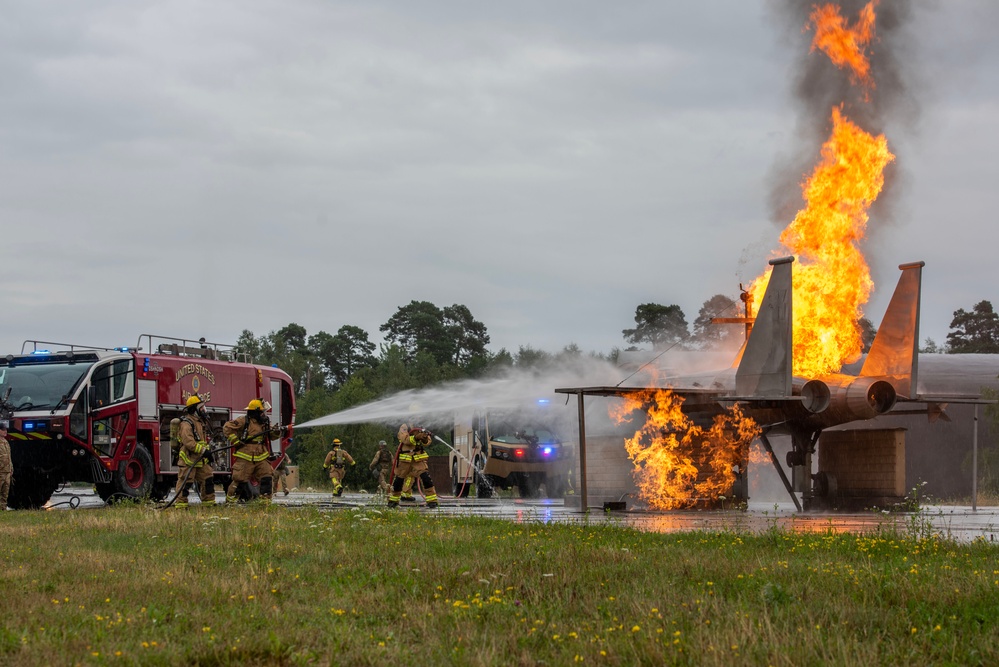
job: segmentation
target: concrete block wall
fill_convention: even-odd
[[[834,476],[836,483],[836,495],[840,497],[902,497],[906,494],[905,481],[905,429],[873,429],[869,430],[831,430],[823,432],[818,443],[818,472]]]
[[[633,494],[625,499],[631,508],[638,491],[632,476],[633,465],[625,450],[623,437],[618,435],[587,436],[586,443],[586,450],[588,493],[588,505],[593,506],[600,506],[607,501],[617,501],[628,494]],[[576,494],[580,492],[581,481],[578,455],[573,475]]]

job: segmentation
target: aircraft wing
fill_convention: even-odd
[[[606,397],[632,397],[659,391],[668,392],[683,399],[683,413],[701,413],[725,410],[736,402],[748,408],[747,412],[772,410],[788,404],[801,405],[804,400],[801,396],[774,397],[756,396],[741,396],[733,394],[731,390],[707,388],[643,387],[595,386],[591,387],[557,388],[553,391],[560,394]]]
[[[980,395],[964,394],[941,394],[937,395],[918,395],[914,397],[898,397],[895,407],[886,414],[890,416],[926,414],[930,423],[939,420],[950,422],[951,420],[945,409],[951,404],[994,405],[999,401],[991,399],[984,399]],[[926,407],[906,407],[921,404]]]

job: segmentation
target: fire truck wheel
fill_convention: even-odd
[[[154,482],[150,493],[150,499],[158,502],[165,500],[176,485],[176,480],[172,478],[166,480]]]
[[[487,476],[478,471],[485,469],[485,461],[480,457],[478,457],[474,467],[476,468],[475,477],[476,489],[477,497],[482,498],[491,498],[493,495],[493,488]]]
[[[551,475],[546,477],[544,485],[545,487],[545,496],[548,498],[562,498],[565,492],[564,483],[555,476]]]
[[[15,509],[38,509],[47,503],[59,485],[47,475],[25,471],[18,471],[17,476],[10,489],[8,500],[8,505]]]
[[[525,476],[521,478],[518,484],[518,490],[522,498],[536,498],[539,496],[540,488],[540,484],[536,477]]]
[[[113,494],[106,500],[110,502],[141,499],[149,496],[153,486],[154,476],[153,462],[148,450],[141,446],[137,446],[130,458],[120,463],[118,469],[112,476]]]
[[[458,478],[458,470],[457,461],[455,461],[452,466],[451,474],[452,488],[453,496],[457,498],[463,498],[469,495],[471,485],[470,481]]]

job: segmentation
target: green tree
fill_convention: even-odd
[[[457,304],[441,309],[431,302],[415,300],[400,308],[380,329],[385,335],[386,341],[399,346],[404,352],[407,363],[415,360],[419,352],[429,353],[440,367],[448,365],[464,368],[473,364],[480,369],[487,354],[486,347],[490,340],[485,325],[475,319],[465,305]],[[453,376],[453,371],[444,371],[445,378]]]
[[[374,424],[346,424],[318,427],[295,432],[293,458],[299,465],[303,483],[320,488],[329,488],[328,475],[321,465],[333,439],[338,437],[358,464],[348,469],[345,483],[352,488],[373,488],[374,484],[368,472],[367,464],[373,456],[378,439],[388,439],[393,432],[386,426]],[[301,396],[297,404],[298,414],[297,419],[302,422],[345,410],[351,407],[372,401],[377,397],[360,377],[351,377],[339,390],[333,391],[324,387],[313,389]]]
[[[334,336],[322,331],[309,338],[309,348],[318,360],[325,375],[333,387],[342,386],[353,375],[362,368],[372,367],[378,363],[373,353],[376,346],[369,341],[367,332],[360,328],[352,325],[342,325]]]
[[[496,354],[489,356],[487,365],[484,370],[484,374],[493,376],[502,375],[514,367],[515,363],[514,357],[505,348],[501,348]]]
[[[732,340],[743,335],[745,329],[745,325],[723,324],[712,323],[712,319],[718,317],[740,317],[744,315],[741,302],[721,294],[716,294],[704,302],[693,324],[693,337],[699,346],[705,348],[710,348]]]
[[[413,300],[408,305],[399,307],[389,320],[380,327],[380,331],[385,332],[385,339],[391,344],[398,345],[404,353],[407,362],[415,359],[418,352],[423,351],[429,352],[439,364],[449,363],[456,353],[453,343],[445,326],[443,311],[431,302]]]
[[[941,353],[945,351],[942,347],[938,345],[934,339],[927,337],[924,341],[923,345],[919,348],[919,353],[928,353],[930,354]]]
[[[243,361],[239,356],[244,355],[249,361],[259,363],[257,360],[260,358],[260,344],[251,331],[245,328],[241,333],[234,347],[235,352],[238,360]]]
[[[312,387],[313,368],[312,363],[314,361],[310,349],[306,346],[307,334],[305,327],[292,323],[280,329],[272,332],[259,341],[260,359],[255,363],[267,365],[274,364],[291,376],[296,395],[300,395]]]
[[[543,369],[551,366],[553,362],[552,355],[544,350],[537,350],[530,346],[520,346],[515,358],[516,362],[516,367],[520,369]]]
[[[470,311],[466,306],[459,304],[454,304],[443,309],[443,324],[453,344],[454,353],[451,362],[460,367],[466,367],[476,359],[484,358],[487,354],[486,347],[490,341],[486,326],[481,322],[474,319]]]
[[[635,318],[636,328],[622,330],[625,340],[632,343],[650,342],[654,348],[662,348],[687,339],[689,335],[688,328],[684,313],[680,307],[674,304],[667,306],[654,303],[640,304],[636,309]]]
[[[999,314],[995,313],[992,305],[988,300],[983,300],[974,306],[971,312],[960,309],[954,312],[954,317],[950,325],[951,330],[947,335],[947,342],[948,352],[957,354],[968,353],[999,353]]]
[[[870,319],[866,317],[861,317],[857,323],[858,328],[861,334],[862,344],[862,352],[865,353],[869,352],[877,334],[877,330]]]
[[[413,388],[417,386],[412,373],[407,363],[405,353],[399,345],[382,345],[377,365],[372,369],[363,369],[359,372],[361,376],[369,378],[369,385],[379,396]]]

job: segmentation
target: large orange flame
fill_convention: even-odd
[[[802,187],[806,205],[780,236],[781,243],[800,260],[793,273],[794,303],[793,316],[793,374],[814,377],[838,371],[842,365],[858,358],[862,347],[861,333],[857,325],[872,288],[869,268],[858,244],[865,236],[869,208],[884,186],[884,169],[894,158],[883,135],[872,136],[847,119],[837,107],[832,112],[832,133],[822,148],[820,162]],[[762,295],[768,275],[753,284],[753,295]]]
[[[873,287],[868,266],[858,244],[865,236],[869,208],[884,187],[884,170],[894,158],[883,135],[873,136],[846,118],[840,106],[831,109],[832,134],[822,146],[820,162],[802,185],[806,205],[780,236],[780,242],[799,259],[793,272],[794,316],[793,374],[811,378],[839,371],[842,365],[860,356],[862,341],[857,322]],[[622,422],[636,409],[647,413],[646,423],[625,442],[642,499],[655,509],[685,508],[729,494],[736,478],[735,469],[744,470],[750,459],[760,463],[769,457],[761,451],[750,453],[750,444],[759,436],[760,428],[736,407],[717,415],[707,430],[695,424],[682,412],[683,398],[669,390],[650,389],[625,399],[623,404],[611,409],[611,416]],[[876,0],[867,3],[854,26],[849,27],[834,5],[815,6],[808,23],[816,28],[812,48],[826,53],[837,66],[850,68],[852,82],[875,88],[865,48],[873,40]],[[759,303],[770,274],[763,274],[751,287],[755,302]]]
[[[811,50],[820,49],[840,68],[847,67],[851,70],[851,76],[854,82],[859,82],[870,88],[874,87],[869,60],[865,53],[865,48],[873,38],[875,25],[875,10],[878,0],[872,0],[861,11],[856,23],[851,28],[839,13],[839,8],[830,4],[814,7],[810,17],[810,23],[815,29]]]
[[[710,427],[706,429],[694,424],[682,411],[683,398],[668,389],[650,389],[625,398],[622,404],[611,408],[611,416],[619,422],[626,421],[632,412],[640,410],[647,414],[644,424],[624,443],[629,456],[636,466],[633,473],[642,500],[652,509],[676,509],[693,507],[700,504],[714,504],[730,496],[738,473],[744,474],[748,463],[750,443],[759,435],[759,427],[750,419],[744,416],[738,406],[715,417]]]

